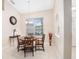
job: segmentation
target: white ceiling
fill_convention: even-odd
[[[54,4],[54,0],[9,0],[9,1],[11,4],[12,5],[21,13],[25,13],[32,12],[41,11],[45,10],[52,9]],[[31,1],[30,2],[30,3],[27,2]]]

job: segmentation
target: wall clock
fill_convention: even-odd
[[[17,19],[13,16],[11,16],[10,19],[9,19],[11,24],[14,25],[17,23]]]

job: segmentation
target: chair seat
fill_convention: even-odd
[[[25,45],[26,48],[30,48],[34,46],[31,45]]]
[[[42,40],[37,40],[35,44],[38,45],[39,45],[43,44]]]
[[[21,45],[22,45],[25,43],[23,42],[18,43]]]
[[[41,50],[39,49],[42,48],[40,49],[44,51],[44,46],[45,34],[44,35],[43,33],[42,38],[38,38],[35,43],[35,51],[37,50]],[[38,47],[39,47],[39,48],[38,49]]]

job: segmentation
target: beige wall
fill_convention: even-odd
[[[21,32],[20,29],[20,24],[21,26],[20,21],[20,15],[16,10],[16,9],[12,7],[14,6],[11,6],[7,1],[9,0],[5,0],[4,5],[5,9],[2,11],[2,19],[3,17],[2,22],[2,36],[3,40],[7,40],[2,42],[4,43],[7,42],[10,35],[12,35],[13,28],[14,29],[16,29],[18,34],[19,33]],[[15,25],[11,25],[9,19],[10,16],[15,16],[17,20],[17,24]]]
[[[65,4],[64,2],[64,8],[65,6],[64,11],[64,59],[72,59],[72,56],[71,58],[72,55],[71,56],[72,53],[72,9],[71,11],[72,7],[72,0],[64,0]]]
[[[63,7],[64,7],[64,3],[66,3],[67,2],[67,5],[66,5],[67,7],[69,6],[68,4],[70,4],[70,0],[68,0],[68,1],[64,2],[65,0],[55,0],[54,12],[59,15],[58,18],[59,19],[60,32],[58,36],[61,37],[56,39],[56,45],[58,50],[57,50],[58,51],[57,54],[58,54],[58,59],[63,59],[64,47],[63,45],[64,45],[64,32],[66,32],[66,31],[64,31],[64,24],[65,22],[64,22],[64,8]],[[72,23],[72,30],[71,30],[72,31],[72,46],[76,46],[76,37],[75,37],[75,23],[74,23],[74,27]],[[66,13],[68,12],[67,10],[69,9],[66,9]],[[68,14],[70,18],[70,15],[69,14],[70,14],[70,12]],[[65,24],[68,25],[69,22]],[[67,32],[67,33],[71,34],[70,32]],[[66,21],[67,17],[65,18]],[[69,39],[68,40],[70,40],[71,38]],[[75,22],[75,20],[73,20]],[[67,38],[65,38],[67,40]],[[75,16],[75,13],[74,13]],[[68,43],[66,42],[66,43]],[[69,2],[69,3],[68,3]],[[68,5],[68,6],[67,5]],[[67,15],[66,16],[67,16]],[[70,21],[71,22],[71,21]],[[67,46],[68,47],[68,46]],[[70,53],[70,52],[69,53]],[[67,59],[67,58],[66,59]]]
[[[60,32],[56,33],[56,38],[55,39],[57,51],[57,57],[58,55],[57,59],[63,59],[63,55],[64,45],[64,6],[63,8],[64,4],[63,6],[63,0],[55,0],[54,12],[56,13],[57,17],[58,18],[56,18],[58,22],[59,31]]]
[[[53,11],[53,9],[44,11],[35,12],[30,14],[30,17],[33,18],[43,17],[43,25],[44,33],[45,33],[47,38],[49,37],[47,36],[49,32],[55,33],[56,29],[55,31],[55,23],[56,25],[55,20],[55,15]],[[29,14],[22,14],[21,19],[22,19],[24,23],[22,27],[23,32],[24,31],[23,35],[27,33],[25,32],[26,30],[25,26],[26,28],[25,21],[26,20],[27,20],[29,16]]]

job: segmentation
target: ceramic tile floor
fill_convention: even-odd
[[[26,54],[26,57],[24,58],[24,54],[23,51],[17,52],[17,48],[16,48],[16,41],[14,45],[13,44],[10,46],[9,42],[8,41],[4,41],[3,46],[2,46],[2,57],[3,57],[3,59],[57,59],[57,54],[56,54],[57,52],[56,52],[56,47],[54,43],[52,43],[52,46],[49,46],[48,42],[47,43],[45,42],[45,52],[42,51],[36,51],[35,54],[33,57],[32,54],[30,52]],[[76,59],[76,48],[75,47],[72,47],[72,59]],[[5,42],[6,42],[6,43]],[[5,43],[5,44],[4,43]],[[6,45],[7,44],[7,45]]]
[[[54,44],[51,46],[50,47],[48,43],[45,43],[45,52],[43,51],[36,51],[34,56],[31,56],[33,55],[29,52],[27,53],[25,58],[24,58],[24,54],[23,51],[17,52],[16,45],[16,44],[10,46],[10,44],[6,45],[8,46],[4,48],[3,51],[3,59],[58,59],[56,57],[56,49]]]

